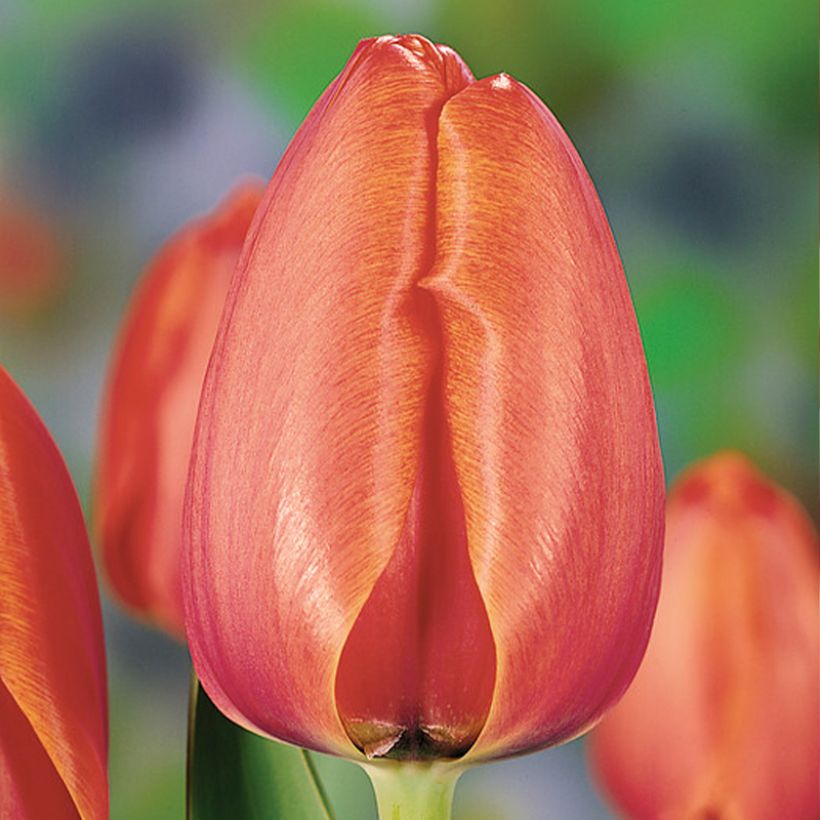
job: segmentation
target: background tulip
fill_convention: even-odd
[[[0,312],[5,316],[16,316],[31,313],[47,305],[66,284],[67,274],[67,256],[59,238],[57,227],[50,222],[47,216],[10,191],[5,191],[0,182]]]
[[[180,638],[184,630],[179,568],[184,490],[200,391],[231,276],[248,227],[263,190],[259,184],[250,181],[237,188],[213,213],[186,226],[165,245],[142,277],[125,319],[108,379],[98,453],[95,518],[104,567],[114,592],[129,608]]]
[[[577,154],[551,114],[531,92],[504,74],[476,82],[456,53],[414,35],[365,40],[320,99],[288,148],[257,213],[231,290],[203,391],[187,500],[184,578],[189,645],[201,683],[225,714],[252,730],[304,746],[349,756],[489,759],[561,742],[585,730],[624,691],[642,655],[655,606],[659,573],[663,490],[652,401],[635,319],[618,257],[602,209]]]
[[[34,410],[5,371],[0,367],[0,630],[0,816],[7,818],[106,818],[108,814],[107,759],[108,732],[105,663],[101,617],[94,572],[82,515],[73,485],[55,444]]]
[[[592,759],[606,789],[616,804],[631,818],[791,818],[798,820],[818,817],[817,765],[820,753],[818,700],[817,537],[806,515],[794,499],[763,476],[741,455],[726,452],[693,466],[678,481],[669,502],[663,586],[655,626],[646,657],[630,690],[594,733]]]

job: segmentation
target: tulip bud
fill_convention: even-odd
[[[105,658],[100,608],[92,560],[80,506],[70,478],[54,442],[35,411],[5,371],[0,367],[0,610],[0,818],[108,818],[107,749],[108,736]]]
[[[742,455],[726,452],[693,466],[678,481],[669,499],[664,577],[656,621],[646,657],[629,691],[593,734],[592,761],[613,802],[630,818],[786,818],[804,820],[820,815],[817,781],[820,735],[818,705],[818,560],[816,535],[799,503],[759,473]]]
[[[261,195],[261,186],[248,182],[235,190],[215,212],[186,226],[164,246],[141,279],[121,331],[106,388],[97,464],[95,518],[103,565],[114,593],[129,608],[177,637],[185,635],[180,576],[180,556],[183,499],[200,391],[231,276],[249,225]]]
[[[414,35],[365,40],[301,126],[270,183],[237,269],[205,382],[188,486],[183,577],[189,645],[201,683],[222,712],[250,730],[307,747],[357,758],[485,760],[559,743],[587,729],[625,690],[644,651],[656,602],[662,532],[663,483],[652,400],[638,330],[614,242],[592,184],[565,133],[533,93],[504,74],[477,82],[455,52]]]

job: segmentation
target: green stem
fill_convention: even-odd
[[[454,792],[457,780],[464,769],[452,763],[435,762],[431,763],[381,761],[377,764],[362,764],[371,780],[376,796],[380,820],[450,820]]]

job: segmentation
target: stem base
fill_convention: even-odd
[[[435,762],[430,763],[381,761],[373,764],[361,764],[369,776],[375,791],[380,820],[450,820],[455,785],[464,768],[451,763]]]

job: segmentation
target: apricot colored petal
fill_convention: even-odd
[[[215,212],[189,225],[169,241],[146,272],[131,303],[118,342],[105,395],[95,485],[95,525],[105,572],[117,597],[134,612],[181,638],[185,634],[180,572],[183,502],[200,392],[231,279],[246,234],[262,193],[262,185],[249,181],[237,188]]]
[[[431,375],[434,341],[412,286],[433,260],[431,209],[435,124],[443,102],[471,80],[469,72],[453,53],[417,37],[384,37],[361,44],[343,72],[321,97],[284,156],[254,221],[231,293],[205,384],[188,489],[185,587],[187,636],[199,678],[216,705],[232,719],[259,732],[312,748],[356,754],[340,722],[334,699],[334,677],[345,638],[399,540],[417,473],[424,403]]]
[[[663,526],[663,480],[651,393],[638,330],[619,258],[599,200],[576,152],[555,119],[530,91],[504,75],[476,82],[448,101],[441,114],[438,141],[436,265],[420,285],[434,294],[442,316],[445,358],[445,399],[458,478],[462,490],[472,566],[486,607],[498,653],[494,699],[485,727],[467,759],[488,758],[561,742],[588,728],[625,690],[643,654],[656,602]]]
[[[820,705],[818,701],[820,634],[817,617],[818,569],[817,537],[806,515],[794,499],[766,479],[739,454],[725,453],[693,466],[678,480],[670,496],[663,585],[655,626],[646,657],[631,688],[593,734],[592,759],[609,794],[633,818],[710,816],[756,818],[783,817],[808,818],[820,815],[820,795],[817,788],[817,762],[820,757]]]
[[[77,497],[58,450],[36,413],[4,370],[0,370],[0,587],[0,768],[2,816],[27,817],[64,817],[69,805],[82,818],[107,818],[107,705],[104,650],[98,594],[87,537]]]

